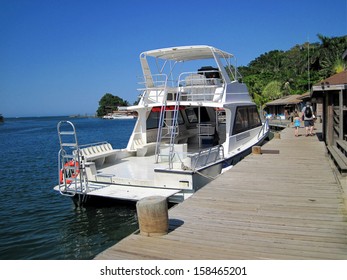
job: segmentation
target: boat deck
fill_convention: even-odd
[[[147,196],[158,195],[168,197],[178,193],[181,190],[175,189],[166,189],[153,187],[154,175],[154,168],[164,168],[165,165],[159,163],[155,163],[155,156],[137,157],[129,157],[118,160],[112,164],[106,165],[102,168],[98,169],[97,176],[98,182],[89,182],[88,186],[90,190],[89,195],[131,201],[137,201]]]
[[[155,169],[168,169],[168,162],[162,162],[156,163],[155,155],[148,156],[134,156],[128,157],[121,159],[116,160],[116,162],[110,164],[106,164],[97,170],[97,176],[99,179],[104,178],[105,182],[108,182],[113,177],[117,182],[122,183],[143,186],[153,186],[154,177]],[[212,148],[212,145],[203,145],[200,147],[196,144],[189,144],[188,148],[188,156],[192,156],[197,154],[200,151],[204,149]],[[177,160],[178,164],[180,162]]]
[[[122,200],[131,201],[138,201],[146,197],[157,195],[167,197],[173,196],[173,195],[178,193],[181,190],[171,189],[162,189],[158,188],[142,187],[142,188],[123,185],[119,185],[111,184],[106,186],[95,183],[91,183],[89,186],[91,190],[87,195],[111,198]]]
[[[102,168],[98,170],[98,176],[103,177],[111,176],[115,176],[120,179],[132,181],[136,178],[136,180],[141,181],[145,185],[149,184],[149,183],[153,184],[154,176],[154,168],[164,168],[165,165],[159,163],[155,163],[155,157],[153,154],[152,156],[140,157],[132,156],[134,157],[129,157],[119,160],[117,160],[114,164],[106,165]]]
[[[326,154],[324,142],[320,142],[317,137],[294,137],[292,128],[288,128],[281,132],[281,139],[274,139],[261,148],[269,152],[261,155],[250,155],[235,166],[197,192],[191,197],[169,211],[169,234],[158,237],[146,237],[136,233],[129,236],[110,248],[96,256],[96,259],[347,259],[347,214],[343,190],[347,186],[341,186],[337,180]],[[304,133],[302,127],[300,133]]]

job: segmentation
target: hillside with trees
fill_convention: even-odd
[[[347,36],[337,37],[328,37],[318,34],[319,42],[313,43],[306,43],[294,46],[289,51],[274,50],[262,55],[250,62],[248,66],[239,67],[239,72],[243,75],[243,80],[247,85],[250,93],[259,107],[267,102],[287,95],[296,94],[302,94],[308,91],[312,85],[336,73],[342,72],[346,67],[346,61],[342,57],[347,48]]]

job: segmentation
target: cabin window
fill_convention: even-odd
[[[210,122],[210,118],[206,108],[204,107],[200,107],[200,122]],[[198,113],[198,108],[194,108],[194,109],[196,112],[197,115]]]
[[[150,112],[150,113],[146,121],[146,123],[147,129],[151,129],[158,128],[158,125],[160,116],[160,112]]]
[[[197,123],[198,121],[198,117],[194,109],[195,108],[189,108],[185,110],[187,118],[190,124],[191,123]]]
[[[182,113],[183,112],[179,111],[178,118],[178,125],[181,125],[185,123],[184,119],[183,118]]]
[[[241,107],[237,107],[236,112],[236,116],[233,128],[233,135],[243,132],[248,130],[262,125],[261,122],[259,114],[257,110],[256,106],[243,106]]]
[[[233,130],[233,134],[237,134],[247,130],[248,126],[248,120],[247,111],[247,107],[238,107],[236,111],[236,116]]]
[[[155,111],[151,111],[146,121],[147,130],[148,129],[154,129],[158,128],[159,124],[160,116],[160,112]],[[178,125],[180,125],[184,124],[184,120],[182,116],[182,112],[180,111],[179,110],[178,119]],[[164,113],[167,114],[173,114],[173,112],[172,111],[168,111]],[[170,119],[170,120],[172,119],[167,116],[166,115],[166,119]],[[165,127],[165,124],[164,125]]]
[[[256,107],[255,106],[253,107],[248,107],[249,124],[249,128],[254,128],[262,125],[258,111]]]
[[[197,107],[193,108],[187,108],[186,110],[186,114],[189,122],[192,123],[197,123],[199,119],[199,108]],[[208,122],[210,121],[210,117],[205,107],[200,107],[200,122]]]
[[[187,108],[185,111],[189,122],[192,123],[198,123],[199,109],[198,107],[194,107],[196,108]],[[210,118],[206,108],[204,107],[200,107],[200,118],[200,122],[209,122],[210,120]]]

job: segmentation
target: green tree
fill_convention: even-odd
[[[265,83],[265,79],[262,79],[260,75],[251,75],[247,76],[244,76],[244,77],[243,81],[247,84],[248,88],[249,91],[253,98],[257,93],[257,95],[261,95],[262,91],[266,84]]]
[[[127,106],[129,105],[128,101],[124,100],[121,98],[117,96],[115,96],[110,93],[106,93],[100,100],[99,103],[99,107],[97,110],[97,116],[99,116],[100,117],[117,110],[119,106]]]
[[[256,103],[257,107],[261,109],[262,111],[264,107],[264,105],[267,101],[264,97],[264,96],[260,94],[256,94],[256,92],[253,97],[253,101]]]
[[[324,79],[325,78],[340,71],[341,69],[346,67],[345,63],[342,60],[342,53],[346,50],[347,46],[347,36],[337,37],[328,37],[321,34],[317,35],[321,42],[320,47],[315,54],[315,57],[319,60],[320,68],[321,66],[320,72]]]
[[[338,59],[334,62],[333,67],[333,73],[339,73],[343,72],[346,68],[346,64],[342,59]]]
[[[281,86],[281,82],[277,81],[273,81],[269,83],[268,83],[264,89],[262,93],[263,99],[267,101],[266,102],[270,100],[274,100],[280,98],[282,95]]]
[[[342,59],[342,55],[347,47],[347,36],[335,37],[330,38],[319,34],[317,36],[320,42],[297,44],[287,51],[275,50],[263,54],[250,62],[248,66],[239,67],[239,72],[243,75],[243,80],[247,85],[250,93],[257,104],[259,105],[265,100],[269,100],[275,98],[275,92],[286,95],[293,94],[302,94],[310,89],[312,85],[336,73],[343,71],[346,67],[346,61]],[[280,89],[274,91],[275,87]]]

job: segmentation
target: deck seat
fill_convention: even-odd
[[[175,138],[175,144],[182,143],[187,143],[189,139],[196,136],[197,134],[197,130],[195,129],[188,129],[184,126],[182,126],[182,128],[180,127],[179,133]]]
[[[328,151],[332,159],[335,163],[342,176],[346,176],[347,174],[347,158],[341,150],[340,150],[335,146],[327,146]]]
[[[342,153],[346,155],[347,158],[347,141],[343,140],[336,140],[337,147],[342,151]]]
[[[110,143],[106,143],[104,144],[103,144],[87,147],[80,150],[82,154],[87,162],[95,162],[96,166],[98,167],[102,166],[105,162],[112,162],[116,159],[117,150],[114,150]]]
[[[136,151],[136,155],[139,157],[145,157],[143,156],[153,155],[155,152],[156,146],[156,142],[145,143],[144,144],[142,139],[134,139],[134,147]]]

